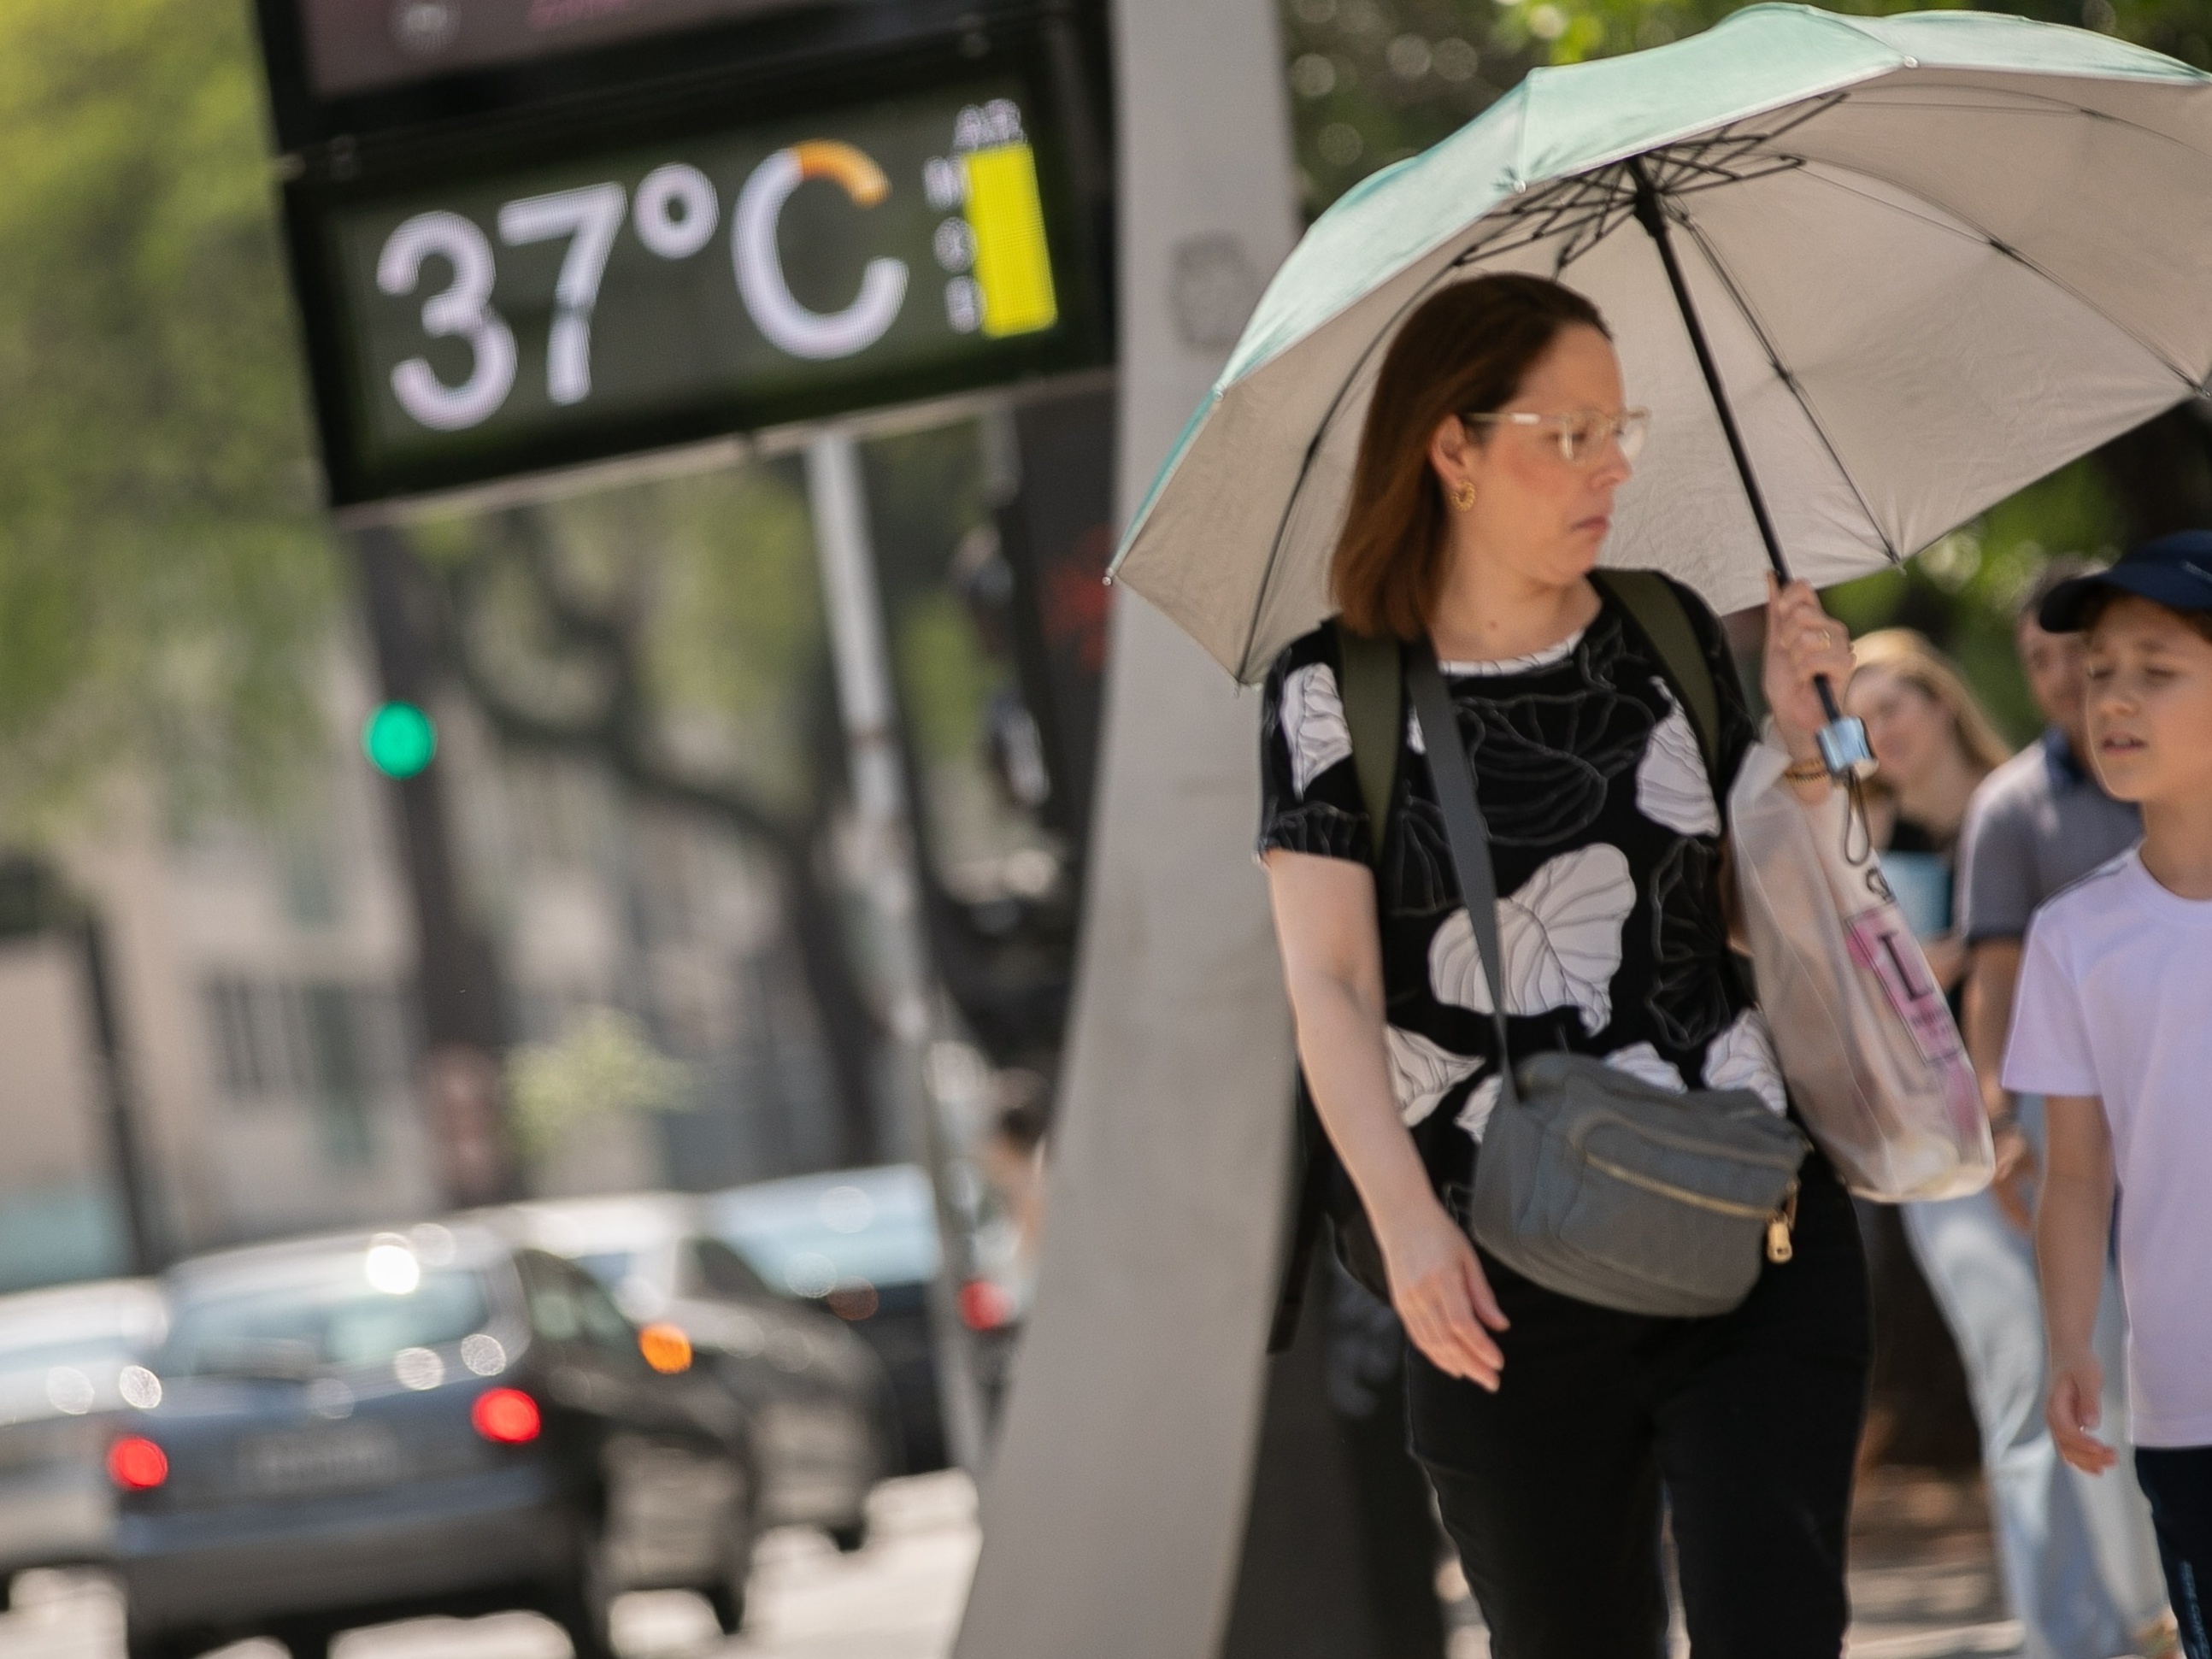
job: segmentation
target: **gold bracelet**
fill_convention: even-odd
[[[1785,781],[1793,785],[1826,781],[1830,776],[1824,761],[1817,759],[1796,763],[1786,768],[1781,775]]]

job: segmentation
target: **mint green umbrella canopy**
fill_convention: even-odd
[[[1631,401],[1654,410],[1652,434],[1620,501],[1605,562],[1667,569],[1726,611],[1760,602],[1768,559],[1714,405],[1726,398],[1792,570],[1823,586],[1901,560],[1996,500],[2205,387],[2212,372],[2212,77],[2160,55],[2087,32],[1965,10],[1869,19],[1763,4],[1686,41],[1623,58],[1538,71],[1456,135],[1357,185],[1316,222],[1274,276],[1209,398],[1193,416],[1128,531],[1115,568],[1244,682],[1258,680],[1280,647],[1329,612],[1326,579],[1374,376],[1397,325],[1442,285],[1503,270],[1554,276],[1597,302],[1615,335]],[[1708,387],[1654,240],[1633,213],[1637,169],[1652,183],[1721,384]]]

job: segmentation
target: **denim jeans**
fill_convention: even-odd
[[[2004,1217],[1986,1191],[1964,1199],[1904,1206],[1905,1232],[1960,1352],[1981,1431],[2001,1563],[2014,1609],[2026,1626],[2025,1659],[2103,1659],[2133,1651],[2134,1634],[2163,1612],[2166,1598],[2148,1506],[2124,1469],[2091,1478],[2061,1462],[2043,1420],[2047,1355],[2032,1241]],[[2116,1276],[2108,1265],[2094,1344],[2105,1377],[2100,1435],[2129,1454],[2124,1374],[2125,1320]],[[2041,1154],[2040,1101],[2022,1099],[2021,1121]]]

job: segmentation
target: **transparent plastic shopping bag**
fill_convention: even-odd
[[[1781,778],[1790,757],[1770,740],[1748,750],[1730,794],[1729,817],[1734,858],[1760,1001],[1790,1091],[1806,1127],[1854,1194],[1888,1202],[1958,1197],[1982,1189],[1994,1172],[1990,1133],[1973,1073],[1947,1003],[1844,791],[1833,788],[1820,807],[1804,806]]]

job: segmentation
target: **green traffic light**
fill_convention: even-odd
[[[391,702],[380,706],[369,717],[362,731],[362,748],[368,761],[380,771],[394,779],[406,779],[418,775],[429,764],[436,750],[436,728],[430,716],[417,706],[404,702]]]

